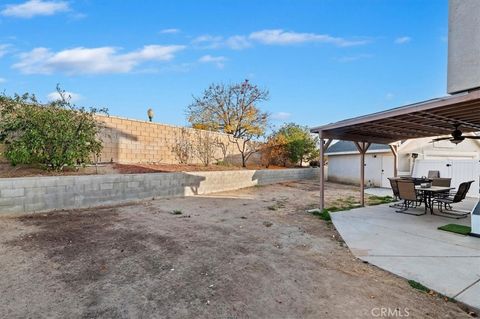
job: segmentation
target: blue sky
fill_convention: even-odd
[[[185,108],[192,100],[192,95],[199,95],[212,82],[239,82],[246,78],[270,91],[271,100],[260,106],[272,114],[275,126],[287,121],[313,126],[446,94],[446,73],[448,0],[349,0],[205,1],[55,0],[0,0],[0,89],[8,94],[34,92],[43,101],[50,99],[57,83],[72,94],[78,105],[108,107],[111,114],[145,120],[147,108],[152,107],[156,114],[155,121],[185,126]]]

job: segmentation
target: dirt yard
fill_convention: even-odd
[[[354,258],[342,242],[332,225],[306,213],[304,209],[313,207],[318,199],[318,186],[311,182],[295,182],[203,196],[157,200],[126,206],[0,218],[0,294],[0,318],[311,318],[371,318],[383,308],[414,318],[469,318],[456,304],[411,288],[406,280],[392,275]],[[326,189],[330,204],[340,196],[356,196],[356,188],[329,184]]]

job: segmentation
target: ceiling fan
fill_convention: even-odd
[[[432,142],[435,142],[445,140],[451,140],[449,141],[455,144],[459,144],[466,139],[480,139],[480,136],[464,136],[462,132],[459,128],[461,124],[457,124],[453,125],[455,129],[452,132],[450,137],[444,137],[433,139]]]

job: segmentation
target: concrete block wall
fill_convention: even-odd
[[[173,164],[180,163],[173,149],[180,142],[188,141],[192,146],[199,142],[200,134],[209,134],[211,141],[215,140],[224,147],[226,148],[226,155],[234,161],[240,156],[236,145],[230,141],[228,135],[219,133],[205,131],[182,127],[110,116],[97,116],[98,121],[103,122],[104,128],[100,137],[103,142],[103,149],[99,160],[102,162],[133,163],[162,163]],[[223,159],[222,147],[216,147],[214,158],[219,160]],[[198,164],[202,162],[199,159],[191,155],[189,163]]]
[[[119,204],[154,198],[189,196],[232,190],[259,185],[264,185],[289,181],[319,178],[318,169],[312,168],[302,169],[262,170],[249,170],[206,172],[188,172],[166,173],[135,174],[101,175],[11,178],[0,178],[0,213],[13,213],[40,212],[65,209],[82,208]]]

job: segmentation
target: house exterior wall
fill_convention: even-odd
[[[343,155],[332,155],[328,156],[328,181],[356,185],[360,184],[360,154],[345,154]],[[365,155],[365,186],[373,186],[382,187],[386,186],[386,178],[393,176],[393,155],[389,153],[384,153],[368,154]]]
[[[350,184],[359,184],[359,179],[360,159],[359,155],[351,154],[353,155],[342,155],[328,156],[328,181],[335,182]]]
[[[413,153],[418,154],[417,160],[476,160],[480,159],[480,143],[475,140],[467,140],[457,145],[453,144],[449,141],[431,143],[432,138],[410,139],[399,147],[398,160],[398,175],[410,175],[414,168],[414,162],[411,155]],[[360,181],[360,154],[346,154],[328,155],[328,171],[329,181],[359,185]],[[367,153],[365,157],[365,185],[370,186],[377,186],[388,187],[389,183],[387,178],[393,176],[393,155],[388,152],[383,153],[376,153],[376,158],[374,153]],[[476,179],[477,177],[472,175],[470,179]]]
[[[447,89],[448,93],[454,93],[480,87],[480,59],[477,58],[480,54],[480,1],[476,0],[449,0],[449,23],[448,46],[448,80]]]

